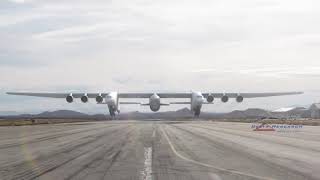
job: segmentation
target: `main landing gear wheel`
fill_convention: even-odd
[[[200,108],[198,109],[196,109],[194,113],[194,117],[198,118],[200,114],[201,110],[200,112]]]

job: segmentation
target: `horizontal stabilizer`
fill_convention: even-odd
[[[140,103],[141,106],[150,106],[150,103]],[[171,104],[161,103],[160,102],[160,106],[169,106]]]
[[[143,103],[140,102],[119,102],[119,104],[125,104],[130,105],[134,105],[138,104],[139,105]]]
[[[159,104],[162,106],[169,106],[171,104],[164,103]]]
[[[170,102],[170,104],[191,104],[191,102]]]

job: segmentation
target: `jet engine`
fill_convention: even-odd
[[[68,103],[72,103],[74,100],[73,96],[72,95],[71,93],[70,96],[69,94],[66,98],[66,100]]]
[[[160,102],[160,98],[157,94],[153,94],[149,99],[150,109],[154,112],[156,112],[160,110],[160,106],[161,106]]]
[[[224,95],[221,97],[221,101],[224,103],[228,102],[229,98],[228,96]]]
[[[214,100],[214,96],[210,94],[207,96],[207,101],[208,103],[212,103]]]
[[[81,99],[81,100],[83,103],[87,103],[88,101],[88,96],[86,94],[82,96]]]
[[[236,101],[239,103],[243,102],[244,99],[243,96],[238,95],[236,98]]]
[[[103,97],[100,95],[99,94],[96,98],[96,102],[98,103],[102,103],[103,101]]]

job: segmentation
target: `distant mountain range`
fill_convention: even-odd
[[[295,118],[310,118],[311,114],[315,114],[316,109],[308,109],[301,107],[292,108],[288,111],[284,112],[273,112],[261,109],[255,109],[253,108],[241,111],[237,110],[227,113],[218,113],[202,112],[200,116],[201,119],[252,119],[275,118],[286,118],[290,117]],[[0,116],[0,118],[5,119],[17,119],[21,118],[34,119],[71,119],[90,119],[101,120],[110,119],[109,115],[99,114],[94,115],[90,115],[83,113],[75,111],[67,110],[57,110],[59,111],[48,112],[48,111],[38,114],[17,114],[9,116]],[[117,116],[117,119],[123,120],[132,119],[140,120],[147,119],[193,119],[193,114],[188,108],[184,108],[176,111],[172,111],[152,113],[134,112],[122,113]],[[314,105],[310,107],[318,107]]]
[[[0,116],[8,116],[17,115],[21,114],[21,113],[14,111],[0,111]]]

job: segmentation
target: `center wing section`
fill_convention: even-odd
[[[161,98],[173,98],[171,99],[185,98],[190,99],[192,95],[192,93],[120,93],[118,94],[119,98],[132,99],[137,99],[142,98],[147,99],[154,95],[155,94]],[[150,104],[151,103],[133,102],[125,102],[121,101],[118,103],[122,104],[131,105],[136,104],[144,106],[149,106]],[[168,106],[171,104],[190,104],[190,102],[171,102],[169,103],[160,103],[160,106]]]
[[[119,93],[119,98],[150,98],[153,94],[157,94],[160,98],[191,98],[192,93]]]

